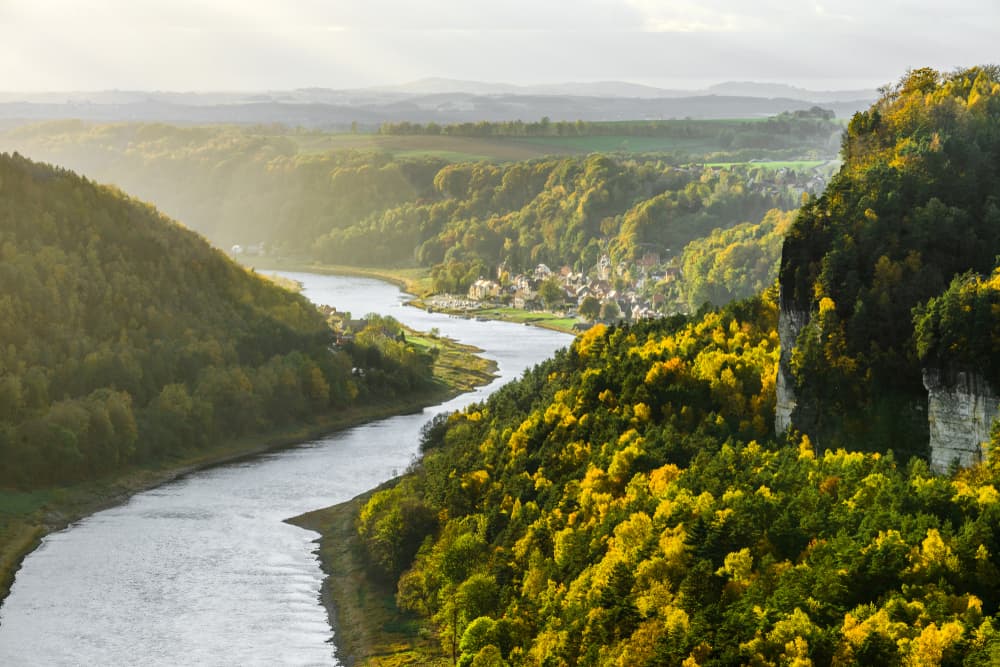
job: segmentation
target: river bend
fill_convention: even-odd
[[[498,363],[500,376],[493,383],[418,414],[398,416],[356,427],[296,447],[205,470],[135,496],[125,504],[93,515],[44,539],[42,545],[25,559],[11,592],[0,611],[0,665],[335,665],[332,634],[318,597],[323,576],[314,552],[316,533],[282,523],[285,518],[347,500],[403,471],[417,453],[419,428],[434,414],[459,408],[480,399],[570,342],[568,336],[532,327],[454,318],[403,306],[404,297],[396,286],[370,279],[300,273],[286,273],[303,284],[306,297],[351,312],[355,318],[371,312],[387,314],[418,330],[439,329],[442,334],[479,347]]]

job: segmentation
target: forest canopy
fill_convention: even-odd
[[[399,341],[390,321],[379,321],[370,334],[336,350],[327,320],[309,301],[241,268],[198,236],[138,201],[73,174],[14,155],[0,154],[0,461],[0,486],[28,487],[93,478],[126,465],[190,452],[215,441],[300,422],[367,400],[403,395],[430,383],[430,360]],[[363,378],[351,372],[357,366],[367,370]]]
[[[925,454],[927,433],[924,390],[911,310],[946,291],[955,276],[969,272],[985,276],[993,270],[1000,245],[1000,132],[1000,68],[980,67],[944,74],[928,69],[913,70],[869,109],[854,116],[843,141],[843,166],[822,195],[803,206],[784,243],[780,273],[783,310],[804,313],[810,320],[800,336],[792,366],[799,407],[792,419],[798,427],[827,444],[863,445],[872,452],[907,447],[912,454]],[[841,416],[824,420],[824,414]]]
[[[952,477],[934,475],[920,458],[904,463],[891,454],[817,450],[807,437],[787,442],[771,435],[777,355],[777,302],[775,291],[693,319],[673,318],[622,328],[594,327],[563,352],[479,404],[434,423],[425,433],[422,458],[394,487],[375,493],[361,512],[356,525],[375,575],[393,581],[398,606],[412,612],[440,643],[441,653],[467,666],[492,655],[511,665],[992,664],[1000,657],[1000,514],[1000,469],[994,448],[987,463]]]
[[[397,605],[412,612],[458,664],[670,665],[986,665],[1000,662],[1000,433],[997,428],[982,463],[945,475],[932,473],[925,459],[927,421],[909,430],[908,410],[927,394],[920,384],[921,363],[974,366],[995,382],[998,331],[996,165],[1000,163],[1000,71],[978,68],[944,75],[928,70],[913,71],[868,111],[855,117],[844,143],[845,165],[822,196],[808,200],[793,221],[771,213],[767,229],[733,228],[703,242],[740,248],[739,238],[762,238],[790,223],[781,261],[781,288],[689,318],[679,316],[623,327],[593,326],[568,349],[480,403],[431,425],[422,444],[423,456],[396,485],[372,495],[355,526],[376,574],[394,583]],[[773,435],[779,353],[778,320],[793,310],[809,316],[792,359],[797,391],[813,413],[812,432]],[[408,531],[390,531],[403,518]]]
[[[842,128],[818,110],[749,121],[667,121],[648,123],[584,124],[579,131],[591,136],[606,131],[669,135],[712,152],[694,155],[630,153],[548,156],[531,159],[452,159],[429,143],[422,151],[311,149],[333,138],[268,128],[182,127],[147,124],[88,125],[74,122],[41,124],[8,132],[9,144],[120,186],[152,202],[224,248],[263,244],[268,253],[340,264],[379,266],[419,266],[435,270],[441,290],[464,292],[479,275],[491,275],[503,263],[516,272],[543,263],[591,270],[601,252],[627,263],[652,250],[667,258],[678,255],[685,244],[716,229],[747,222],[757,223],[769,209],[796,209],[803,191],[818,192],[825,179],[811,168],[775,168],[753,162],[760,154],[735,146],[779,139],[794,147],[785,159],[800,159],[807,154],[830,159]],[[490,132],[513,133],[518,125],[486,124]],[[725,133],[734,152],[718,155],[719,137]]]

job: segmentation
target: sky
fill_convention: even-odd
[[[694,89],[725,81],[783,82],[821,90],[876,87],[896,80],[909,68],[928,66],[944,69],[1000,61],[995,46],[1000,17],[1000,1],[983,0],[585,0],[0,0],[0,91],[160,90],[179,91],[281,90],[305,87],[348,88],[400,83],[434,77],[520,84],[620,80],[671,88]]]

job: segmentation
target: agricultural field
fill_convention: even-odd
[[[699,155],[722,150],[718,144],[699,138],[648,137],[620,135],[572,137],[460,137],[428,135],[325,134],[318,136],[306,135],[294,137],[302,153],[323,153],[334,150],[374,150],[391,154],[395,157],[435,157],[454,162],[482,161],[499,162],[511,162],[557,155],[584,155],[592,153],[682,153]]]
[[[714,167],[729,168],[734,166],[746,164],[753,164],[753,166],[771,170],[788,169],[801,171],[818,169],[828,167],[832,169],[839,165],[839,160],[752,160],[748,162],[708,162],[705,166]]]
[[[501,137],[458,137],[421,135],[409,136],[366,134],[338,134],[324,133],[291,135],[301,153],[323,154],[332,151],[343,150],[376,151],[388,153],[395,157],[435,157],[454,162],[482,161],[507,162],[526,160],[556,153],[563,154],[574,152],[566,148],[539,146],[513,139]]]

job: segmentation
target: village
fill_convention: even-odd
[[[598,322],[609,323],[655,318],[675,309],[660,290],[650,294],[650,285],[676,280],[681,272],[674,266],[662,267],[658,252],[646,252],[634,265],[614,264],[606,253],[588,275],[565,266],[555,270],[541,262],[531,272],[512,274],[506,262],[498,266],[495,278],[482,277],[474,282],[465,296],[440,294],[424,299],[424,304],[431,309],[473,315],[486,309],[508,307],[527,312],[545,312],[564,318],[577,318],[572,328],[577,331],[586,330]]]

